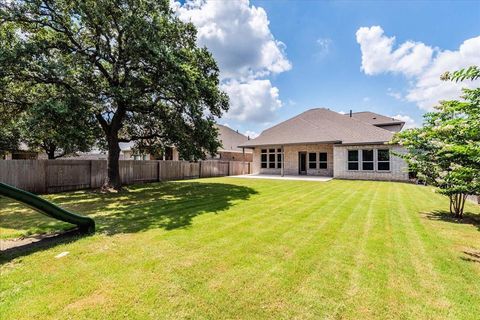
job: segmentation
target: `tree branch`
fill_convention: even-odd
[[[149,134],[151,135],[141,136],[132,136],[129,138],[122,138],[117,141],[122,142],[126,143],[138,140],[151,139],[160,137],[160,135],[156,134]]]

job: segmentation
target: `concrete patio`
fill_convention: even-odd
[[[256,179],[264,179],[285,180],[289,180],[308,181],[312,181],[325,182],[329,181],[333,179],[332,177],[320,176],[295,175],[286,175],[282,176],[280,175],[258,174],[251,174],[247,175],[244,175],[232,176],[237,178]]]

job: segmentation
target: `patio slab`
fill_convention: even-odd
[[[289,180],[310,181],[326,182],[334,179],[331,177],[321,176],[317,176],[295,175],[286,175],[282,176],[278,175],[258,174],[248,174],[250,175],[245,175],[231,176],[234,177],[238,178],[255,179],[264,179],[285,180]]]

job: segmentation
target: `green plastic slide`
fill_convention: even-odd
[[[63,209],[33,194],[28,192],[0,182],[0,196],[5,197],[24,204],[39,212],[55,219],[77,225],[80,231],[89,233],[93,233],[95,230],[95,222],[93,219],[76,214]]]

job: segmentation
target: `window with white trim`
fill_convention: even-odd
[[[359,168],[359,154],[358,150],[348,150],[348,170],[358,170]]]
[[[377,170],[380,171],[389,171],[390,169],[390,154],[389,149],[378,149],[377,152]]]
[[[271,148],[269,149],[261,149],[260,161],[261,163],[261,168],[264,169],[268,168],[269,169],[281,169],[282,165],[282,158],[283,156],[281,148],[275,149],[276,148]]]
[[[275,149],[270,149],[269,151],[268,158],[268,168],[273,169],[276,167],[276,158]],[[273,150],[273,152],[271,151]]]
[[[327,153],[325,152],[320,152],[319,155],[319,169],[327,169]]]
[[[374,169],[374,153],[373,149],[370,149],[366,150],[362,150],[362,170],[369,171],[373,171]]]
[[[268,164],[267,166],[267,149],[261,149],[261,168],[267,168]]]
[[[317,167],[317,154],[315,153],[309,153],[308,155],[309,169],[316,169]]]

